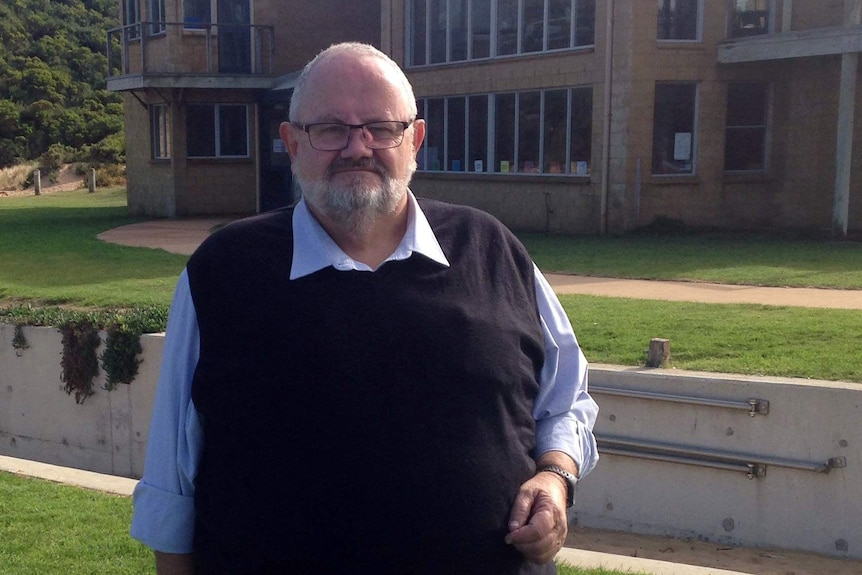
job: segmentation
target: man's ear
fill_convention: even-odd
[[[296,129],[288,122],[282,122],[279,127],[279,133],[282,140],[292,161],[295,159],[298,145],[298,140],[296,134]]]
[[[418,154],[418,152],[422,145],[424,141],[426,129],[426,125],[424,119],[416,119],[413,123],[413,147],[414,153]]]

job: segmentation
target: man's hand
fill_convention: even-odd
[[[514,502],[509,521],[509,532],[504,540],[521,552],[528,561],[541,564],[551,562],[564,543],[567,535],[567,521],[566,512],[567,486],[564,479],[554,473],[542,472],[533,477],[522,485]]]

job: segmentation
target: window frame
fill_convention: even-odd
[[[165,5],[165,0],[148,0],[147,7],[149,26],[149,36],[155,36],[164,35],[166,32]]]
[[[461,173],[470,172],[474,174],[557,177],[590,177],[593,150],[592,145],[593,128],[592,121],[594,90],[592,86],[571,86],[508,92],[471,94],[417,99],[419,114],[429,126],[427,144],[420,149],[417,160],[418,173]],[[565,162],[548,161],[546,150],[548,139],[553,132],[548,122],[563,126],[565,130]],[[565,119],[549,118],[546,107],[549,95],[558,99],[565,92]],[[575,148],[573,141],[576,136],[586,145],[587,158],[574,158]],[[464,141],[457,144],[459,158],[450,157],[453,127]],[[466,110],[464,124],[451,121],[450,109]],[[589,120],[584,133],[575,135],[576,117]],[[486,156],[477,159],[472,142],[478,142]],[[482,98],[482,105],[471,109],[471,100]],[[485,118],[472,113],[473,109],[485,110]],[[527,149],[536,153],[536,157],[524,157]],[[525,132],[533,133],[534,137],[525,143]],[[538,117],[538,126],[531,124],[531,117]],[[534,100],[528,107],[527,102],[538,96],[538,107]],[[583,102],[577,113],[574,107],[577,102]],[[483,125],[485,132],[476,129],[478,124]],[[457,170],[453,165],[453,160],[458,161]],[[557,156],[561,146],[556,144]],[[466,167],[461,156],[467,160]]]
[[[171,136],[170,106],[167,103],[149,104],[150,120],[151,152],[151,159],[156,160],[170,160],[172,155]]]
[[[187,104],[187,117],[186,122],[187,144],[186,152],[189,159],[247,159],[251,157],[251,139],[250,135],[251,125],[250,119],[251,115],[251,105],[244,103],[214,103],[197,102]],[[213,119],[213,155],[191,155],[188,144],[189,140],[188,135],[190,129],[188,119],[189,112],[192,107],[206,107],[212,109]],[[245,155],[226,154],[222,153],[222,109],[228,107],[243,107],[245,111],[245,124],[244,128],[245,136],[245,140],[244,144],[245,150]]]
[[[770,129],[772,117],[772,86],[769,82],[761,81],[732,81],[727,83],[727,96],[725,122],[725,141],[723,170],[725,174],[758,174],[768,172],[770,153]],[[729,124],[730,118],[731,97],[732,86],[756,85],[762,87],[763,103],[762,101],[763,113],[762,124]],[[757,130],[762,132],[760,144],[761,150],[760,166],[752,168],[728,168],[727,163],[728,156],[727,148],[730,141],[729,134],[733,132],[748,131]],[[750,108],[750,104],[745,106]]]
[[[408,68],[454,64],[466,62],[586,49],[595,46],[595,22],[596,0],[407,0],[405,14],[405,51]],[[541,2],[542,20],[541,48],[525,50],[525,5],[531,2]],[[568,46],[550,48],[552,3],[558,9],[557,3],[568,3],[569,18],[568,29]],[[503,17],[502,2],[509,2],[514,24],[514,46],[512,50],[503,50],[500,18]],[[477,11],[474,6],[484,11],[486,1],[489,5],[489,25],[486,56],[484,33],[477,39],[476,34],[479,30],[474,21]],[[466,37],[466,56],[460,57],[465,51],[460,49],[454,55],[453,40],[455,25]],[[588,27],[585,34],[579,35],[579,23],[585,13],[589,14]],[[474,54],[474,48],[482,45],[483,53],[478,55]],[[440,47],[441,32],[445,45]]]
[[[664,38],[660,37],[661,27],[661,11],[662,9],[660,4],[669,2],[672,0],[658,0],[659,4],[657,12],[657,27],[656,40],[660,43],[701,43],[703,35],[704,0],[689,0],[695,3],[695,38]]]
[[[136,40],[140,40],[141,36],[141,13],[139,0],[122,0],[122,10],[123,24],[127,40],[131,41]]]

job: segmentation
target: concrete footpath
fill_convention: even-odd
[[[123,496],[131,496],[137,481],[133,479],[102,474],[5,456],[0,456],[0,472],[9,472],[24,476],[32,477]],[[571,548],[562,548],[556,558],[571,565],[586,568],[602,568],[658,575],[747,575],[745,573],[654,560]]]
[[[547,273],[546,277],[558,294],[580,294],[613,297],[709,303],[744,303],[768,305],[845,309],[862,309],[862,290],[840,290],[805,288],[786,288],[728,285],[697,282],[636,280]],[[155,220],[124,226],[107,231],[98,236],[101,240],[126,246],[158,248],[173,253],[190,255],[213,229],[231,221],[225,218],[201,218],[194,219]]]

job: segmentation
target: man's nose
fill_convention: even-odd
[[[345,157],[369,157],[373,155],[373,150],[366,145],[365,138],[365,132],[364,128],[358,127],[356,128],[351,128],[349,133],[348,140],[346,147],[341,151],[341,155]]]

